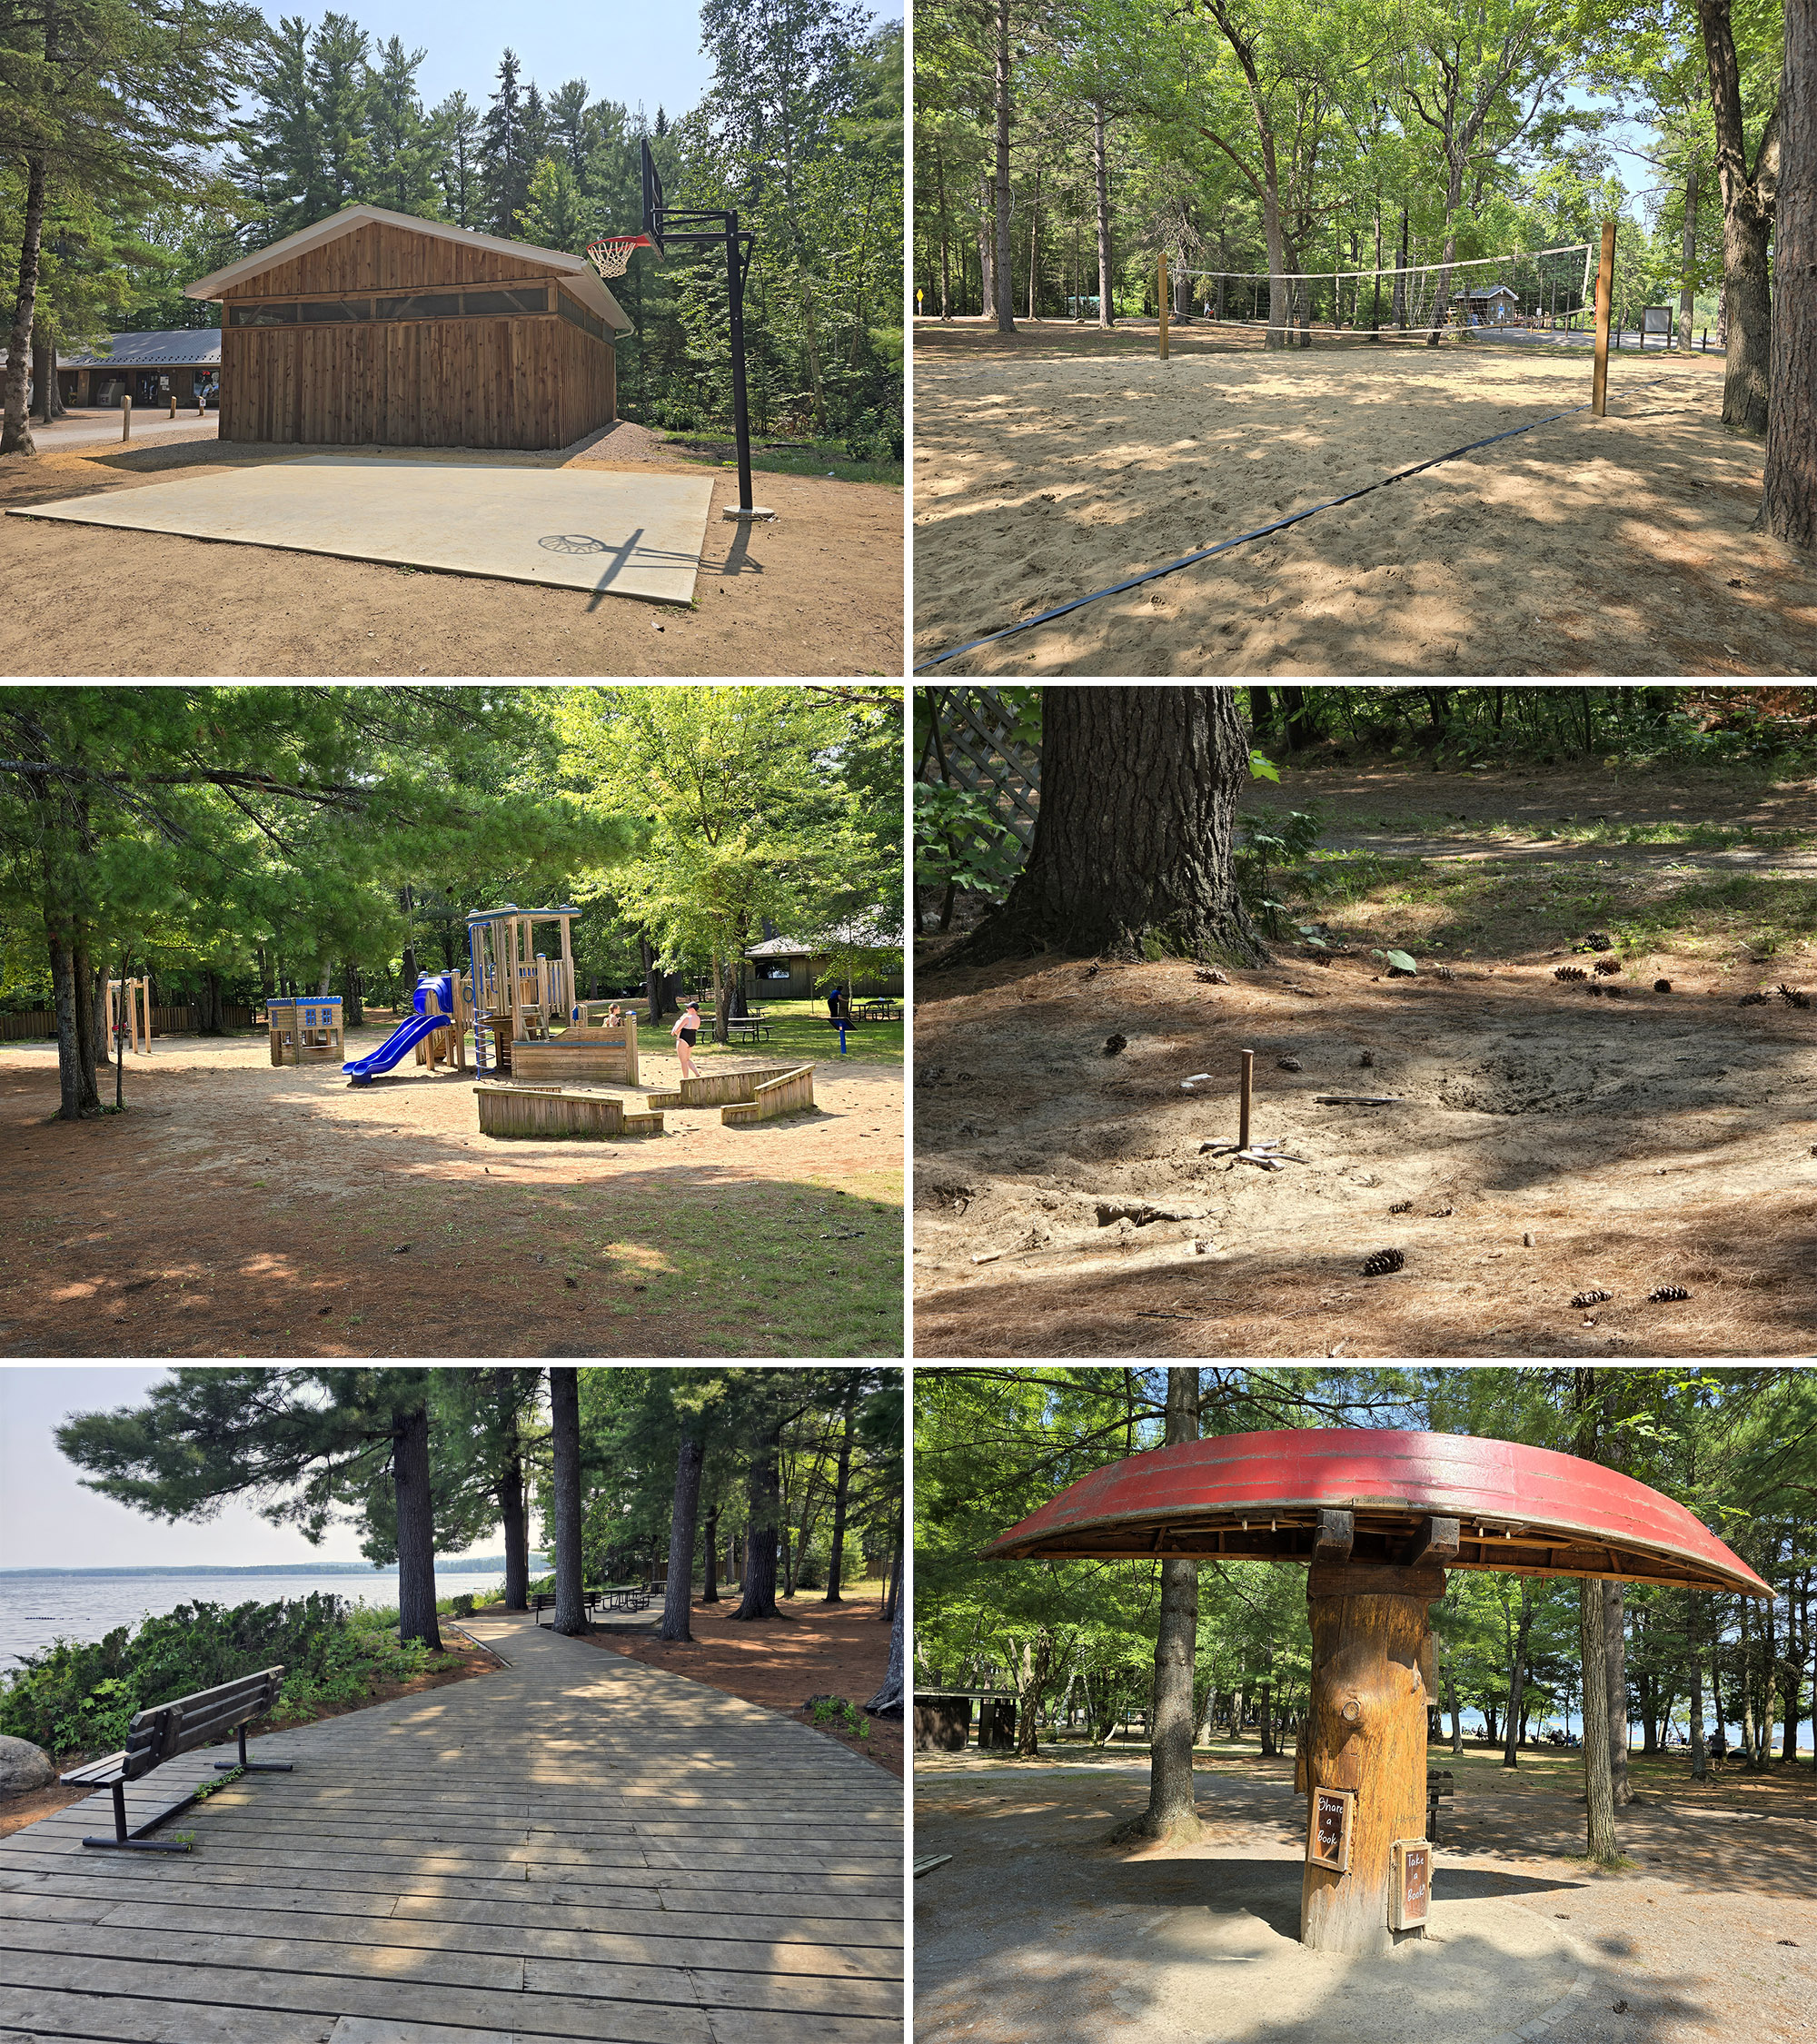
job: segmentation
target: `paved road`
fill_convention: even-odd
[[[121,441],[121,417],[117,411],[78,412],[48,427],[34,421],[31,427],[35,442],[40,453],[74,446]],[[164,407],[150,407],[134,412],[131,431],[131,443],[187,434],[210,439],[218,437],[218,414],[213,410],[200,417],[192,408],[179,407],[174,421]]]
[[[782,1715],[522,1621],[473,1620],[470,1630],[512,1658],[511,1669],[256,1741],[255,1758],[293,1761],[293,1774],[246,1775],[168,1827],[195,1837],[189,1856],[83,1851],[84,1832],[111,1830],[106,1792],[0,1841],[0,2034],[33,2040],[97,2039],[108,2044],[523,2044],[545,2037],[628,2044],[897,2044],[902,2023],[902,1788],[886,1772]],[[133,1791],[141,1812],[211,1773],[200,1753],[158,1769]]]

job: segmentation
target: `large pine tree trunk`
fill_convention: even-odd
[[[1767,417],[1763,502],[1755,527],[1791,546],[1817,553],[1817,0],[1785,0],[1782,78],[1778,112],[1782,180],[1778,188],[1774,237],[1775,289],[1771,333],[1771,395]]]
[[[739,1609],[731,1615],[738,1620],[764,1620],[775,1618],[779,1507],[779,1426],[767,1422],[757,1443],[748,1478],[750,1517],[747,1533],[743,1591]]]
[[[14,315],[8,338],[8,356],[5,380],[4,422],[0,423],[0,453],[17,452],[30,455],[36,451],[27,420],[26,395],[46,193],[46,159],[41,151],[27,157],[25,201]],[[47,56],[52,31],[45,27]]]
[[[840,1444],[837,1469],[827,1590],[823,1601],[828,1603],[841,1603],[843,1548],[846,1533],[856,1387],[849,1387],[842,1405]]]
[[[1709,76],[1715,129],[1718,178],[1723,201],[1726,363],[1723,422],[1735,431],[1757,436],[1767,432],[1772,319],[1767,251],[1772,223],[1772,193],[1779,165],[1778,109],[1770,120],[1751,172],[1747,162],[1739,66],[1733,33],[1730,0],[1696,0]],[[1791,55],[1791,16],[1788,13],[1787,62]]]
[[[1011,243],[1011,206],[1009,169],[1010,85],[1009,0],[997,0],[994,192],[996,322],[998,331],[1008,334],[1015,331]]]
[[[41,321],[35,321],[32,341],[32,373],[36,415],[45,426],[65,416],[56,371],[55,349]]]
[[[1708,1778],[1708,1766],[1703,1731],[1703,1703],[1701,1630],[1701,1598],[1694,1592],[1688,1596],[1691,1612],[1690,1662],[1690,1733],[1693,1779],[1701,1781]]]
[[[436,1612],[433,1507],[431,1474],[427,1403],[393,1414],[393,1470],[400,1593],[400,1640],[414,1641],[437,1652],[442,1649]]]
[[[1147,1811],[1115,1834],[1119,1840],[1140,1838],[1182,1845],[1196,1843],[1202,1832],[1196,1815],[1193,1777],[1194,1672],[1198,1610],[1198,1563],[1190,1557],[1162,1561],[1159,1622],[1155,1652],[1150,1791]],[[1168,1367],[1165,1444],[1169,1447],[1199,1438],[1199,1387],[1197,1365]]]
[[[1633,1800],[1628,1778],[1629,1726],[1625,1667],[1624,1586],[1613,1581],[1603,1584],[1605,1644],[1604,1660],[1607,1675],[1611,1791],[1615,1808],[1623,1807]]]
[[[1098,288],[1098,325],[1105,329],[1114,325],[1112,274],[1112,253],[1106,110],[1101,101],[1093,104],[1093,137]]]
[[[583,1594],[582,1522],[577,1368],[552,1364],[550,1369],[556,1560],[556,1600],[553,1630],[572,1636],[587,1630]]]
[[[1619,1859],[1610,1757],[1609,1698],[1604,1586],[1598,1580],[1584,1578],[1580,1584],[1580,1628],[1582,1658],[1583,1747],[1586,1785],[1587,1839],[1589,1856],[1600,1865],[1612,1865]]]
[[[702,1602],[719,1602],[720,1555],[718,1546],[720,1508],[716,1503],[708,1513],[704,1529],[703,1538],[706,1553]]]
[[[1240,902],[1231,858],[1237,801],[1248,778],[1248,749],[1230,686],[1105,686],[1048,687],[1043,690],[1041,805],[1030,855],[1004,908],[950,957],[953,963],[977,964],[1045,950],[1131,958],[1170,955],[1259,965],[1269,962]]]
[[[1693,153],[1686,172],[1681,257],[1682,269],[1678,329],[1679,346],[1687,352],[1692,348],[1693,322],[1694,313],[1697,220],[1702,165]]]
[[[499,1424],[506,1441],[496,1487],[505,1548],[504,1601],[507,1611],[528,1610],[529,1562],[528,1523],[521,1456],[516,1443],[517,1400],[510,1372],[498,1372]]]
[[[904,1714],[904,1681],[905,1673],[903,1601],[899,1599],[893,1621],[889,1662],[884,1683],[863,1707],[869,1715],[899,1720]]]
[[[658,1636],[666,1642],[690,1642],[690,1620],[693,1559],[704,1451],[699,1418],[685,1418],[679,1445],[670,1526],[664,1612]]]

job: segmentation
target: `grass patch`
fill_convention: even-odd
[[[695,1052],[696,1063],[704,1063],[714,1056],[736,1056],[746,1060],[755,1054],[810,1060],[839,1059],[839,1034],[827,1018],[824,1001],[792,1000],[771,1003],[760,999],[756,1004],[770,1034],[760,1044],[739,1043],[720,1047],[710,1040],[712,1009],[703,1009],[703,1034]],[[901,1064],[903,1056],[904,1023],[897,1022],[857,1022],[847,1030],[848,1055],[869,1061]],[[640,1049],[652,1042],[649,1031],[640,1039]]]
[[[754,444],[751,451],[751,471],[881,484],[900,489],[904,483],[904,462],[900,460],[853,460],[842,441],[801,447],[766,448]],[[693,465],[736,470],[736,446],[733,441],[669,435],[665,444],[678,458]]]

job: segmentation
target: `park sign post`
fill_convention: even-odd
[[[1064,1491],[985,1549],[986,1558],[1173,1559],[1182,1557],[1266,1559],[1306,1563],[1313,1685],[1296,1775],[1309,1805],[1300,1940],[1316,1950],[1375,1954],[1423,1931],[1433,1864],[1408,1851],[1425,1840],[1427,1712],[1435,1694],[1429,1607],[1445,1594],[1447,1568],[1495,1571],[1544,1578],[1594,1578],[1772,1597],[1762,1580],[1681,1505],[1614,1470],[1554,1451],[1473,1436],[1365,1429],[1305,1429],[1238,1434],[1166,1447],[1107,1464]]]

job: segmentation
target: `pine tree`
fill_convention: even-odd
[[[527,203],[513,227],[513,237],[547,248],[580,253],[589,238],[584,204],[578,182],[563,157],[550,155],[542,158],[531,178]]]
[[[311,40],[306,76],[318,139],[319,219],[361,199],[367,186],[371,166],[372,76],[367,61],[371,38],[350,16],[327,12]]]
[[[579,178],[584,168],[589,151],[588,88],[585,79],[573,79],[564,82],[551,97],[548,107],[551,140],[561,147],[569,169]]]
[[[237,154],[229,164],[229,175],[254,216],[252,246],[260,247],[309,224],[328,209],[320,176],[320,140],[309,76],[310,24],[301,16],[285,18],[261,38],[247,80],[256,98],[252,114],[233,125]]]
[[[513,233],[515,218],[527,202],[529,183],[534,164],[526,157],[525,104],[519,88],[520,64],[515,53],[507,47],[498,68],[499,88],[489,104],[483,121],[482,161],[486,217],[490,231],[507,238]]]
[[[482,208],[481,151],[483,133],[481,114],[462,91],[456,90],[436,106],[429,119],[437,155],[433,174],[442,196],[443,214],[463,229],[476,226]]]
[[[442,213],[435,174],[439,154],[437,141],[425,118],[415,77],[428,53],[422,48],[407,54],[399,37],[393,36],[379,49],[379,67],[369,72],[369,165],[363,195],[375,203],[401,213],[433,218]]]

